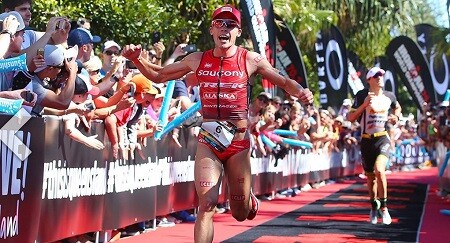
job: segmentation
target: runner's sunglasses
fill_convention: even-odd
[[[225,26],[227,28],[232,29],[236,27],[239,27],[239,25],[236,21],[227,19],[217,19],[212,21],[212,26],[217,27],[215,28],[220,28]]]
[[[378,72],[372,77],[375,78],[382,77],[383,75],[383,73],[379,72]]]

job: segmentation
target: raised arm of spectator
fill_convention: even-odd
[[[153,45],[153,46],[156,53],[156,57],[155,55],[156,60],[155,64],[160,65],[161,67],[162,61],[162,56],[165,49],[165,47],[163,43],[162,42],[158,42]]]
[[[145,126],[141,127],[144,129],[139,129],[137,130],[137,134],[138,138],[142,138],[154,136],[154,134],[158,131],[162,131],[162,125],[157,121],[150,121],[150,123],[147,123],[147,121],[145,121],[145,116],[141,116],[141,118],[140,118],[142,123],[145,123]]]
[[[39,38],[36,42],[27,48],[22,50],[20,54],[26,53],[27,63],[28,66],[30,71],[34,71],[36,68],[33,62],[33,59],[37,54],[38,49],[43,48],[48,43],[52,36],[57,30],[57,23],[66,19],[62,17],[52,17],[48,22],[46,27],[46,31],[43,36]]]
[[[174,51],[168,59],[164,62],[163,66],[166,66],[175,62],[175,60],[179,57],[187,54],[187,52],[182,49],[188,44],[182,43],[177,46]]]
[[[129,91],[131,86],[135,86],[135,84],[131,82],[130,82],[126,84],[119,89],[117,90],[119,91],[115,92],[113,96],[109,98],[106,104],[106,106],[111,106],[116,104],[121,100],[122,100],[125,94]]]
[[[52,92],[46,92],[48,93],[42,101],[41,105],[45,107],[49,107],[59,109],[67,109],[69,106],[73,96],[74,95],[75,81],[78,69],[78,65],[76,63],[74,58],[69,62],[66,58],[64,61],[64,65],[68,73],[68,78],[64,86],[61,90],[59,94]]]
[[[122,64],[123,57],[118,57],[113,60],[113,65],[111,69],[110,69],[102,79],[103,81],[95,85],[96,86],[98,87],[100,91],[97,95],[93,96],[93,100],[94,99],[105,94],[106,93],[115,85],[118,80],[117,76],[113,78],[113,76],[118,70]]]
[[[133,98],[126,98],[128,99],[123,99],[121,100],[116,104],[106,107],[98,109],[95,109],[94,112],[92,119],[103,119],[116,112],[123,110],[132,106],[137,101]]]
[[[52,115],[61,116],[70,114],[75,113],[73,114],[83,115],[87,114],[89,111],[86,109],[85,104],[86,103],[75,104],[74,102],[70,102],[69,107],[66,109],[56,109],[48,107],[44,107],[44,109],[43,113],[46,115]],[[87,102],[93,102],[89,100],[88,100]]]
[[[9,46],[11,42],[11,39],[17,31],[19,24],[17,18],[13,18],[9,16],[5,18],[6,19],[2,22],[2,29],[0,30],[4,31],[0,36],[0,57],[3,59],[7,58],[5,56],[8,50]]]

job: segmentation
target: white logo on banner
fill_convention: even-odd
[[[326,66],[327,76],[331,86],[334,90],[340,90],[341,87],[344,81],[344,62],[341,51],[340,52],[340,47],[338,42],[334,40],[330,40],[327,45],[326,52],[326,58],[325,62]],[[340,73],[335,78],[331,72],[332,69],[330,65],[331,60],[330,56],[334,51],[339,60],[339,69]]]
[[[18,130],[32,117],[25,109],[20,109],[0,130],[0,141],[2,142],[0,147],[1,161],[1,196],[15,195],[20,197],[16,202],[16,208],[12,215],[5,211],[4,207],[0,203],[0,218],[1,222],[0,233],[0,238],[6,239],[7,238],[17,236],[19,233],[19,209],[20,201],[24,201],[25,197],[25,192],[24,194],[27,171],[28,157],[31,153],[29,147],[31,139],[31,134]],[[24,142],[23,143],[25,137],[28,139]]]
[[[4,144],[18,157],[23,161],[31,154],[31,150],[26,146],[23,143],[15,134],[31,117],[31,116],[26,110],[22,108],[0,129],[1,132],[0,141]]]
[[[266,45],[269,41],[269,37],[268,30],[267,26],[264,20],[264,15],[262,7],[260,1],[247,0],[246,3],[248,7],[249,13],[251,17],[251,22],[254,32],[257,44],[257,48],[255,48],[257,52],[259,52],[262,56],[266,57],[265,49]]]

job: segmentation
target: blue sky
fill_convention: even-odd
[[[449,28],[449,23],[446,4],[447,0],[427,0],[431,5],[431,7],[433,10],[436,17],[437,24],[442,27],[446,27]]]

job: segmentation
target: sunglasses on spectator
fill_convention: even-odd
[[[227,19],[217,19],[212,21],[212,26],[216,27],[217,28],[225,27],[231,29],[238,27],[239,27],[239,25],[236,21]]]
[[[117,56],[120,55],[120,51],[116,51],[106,50],[104,53],[109,56],[113,55],[113,54]]]
[[[377,72],[373,77],[373,78],[377,78],[382,76],[384,75],[380,72]]]
[[[98,74],[100,71],[100,69],[96,69],[98,70],[92,70],[91,72],[95,74]]]

